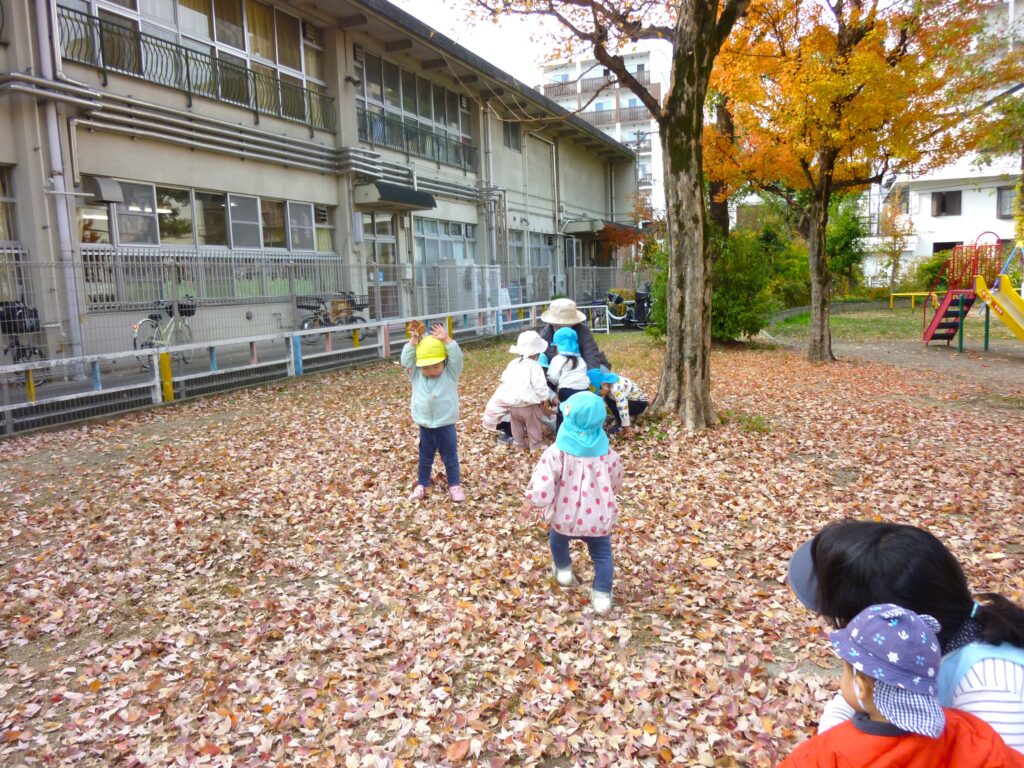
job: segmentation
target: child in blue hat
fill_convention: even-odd
[[[625,437],[631,436],[634,430],[631,420],[642,414],[648,406],[647,395],[631,380],[615,373],[602,371],[601,369],[589,369],[588,377],[596,394],[604,399],[617,423],[608,430],[609,434],[621,433]]]
[[[546,377],[557,393],[559,402],[565,402],[576,393],[589,391],[590,383],[587,373],[587,366],[581,355],[576,331],[571,328],[560,328],[554,333],[552,342],[557,348],[557,353],[550,361]],[[556,420],[556,428],[560,428],[563,420],[563,413],[559,409]]]
[[[618,507],[615,494],[622,488],[623,466],[617,453],[610,448],[603,426],[606,414],[604,400],[588,391],[573,395],[558,406],[565,418],[552,445],[545,450],[533,473],[520,513],[527,519],[534,508],[542,508],[544,521],[549,525],[549,541],[556,581],[562,588],[576,584],[568,543],[573,539],[581,539],[586,543],[595,571],[591,596],[593,608],[599,614],[606,613],[612,606],[613,565],[610,535],[618,519]]]
[[[829,729],[799,746],[779,767],[886,766],[893,768],[944,768],[1004,768],[1024,766],[1024,756],[1007,746],[989,724],[968,713],[942,707],[938,699],[937,678],[942,657],[937,634],[941,627],[935,619],[890,603],[868,606],[844,627],[829,634],[833,647],[845,666],[840,689],[848,704],[856,711],[853,719]]]

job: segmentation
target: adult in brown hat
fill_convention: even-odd
[[[571,328],[576,332],[581,354],[588,369],[603,368],[611,371],[611,364],[598,346],[591,330],[586,323],[586,316],[578,310],[574,301],[567,298],[555,299],[541,316],[541,321],[547,324],[540,331],[540,337],[551,344],[555,331],[565,326]],[[548,351],[549,359],[553,356],[554,350]]]

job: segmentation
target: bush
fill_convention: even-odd
[[[661,337],[667,334],[667,293],[668,255],[662,247],[659,245],[649,250],[647,257],[653,267],[653,278],[651,282],[650,297],[651,302],[650,323],[646,329],[647,333],[655,337]]]
[[[774,308],[771,287],[773,272],[770,254],[765,248],[760,235],[742,231],[732,233],[724,245],[720,256],[713,266],[712,277],[713,293],[711,315],[711,332],[713,339],[728,340],[754,336],[767,325]]]
[[[784,231],[773,226],[765,226],[757,236],[757,242],[764,251],[770,263],[771,275],[769,291],[777,308],[788,308],[807,305],[810,301],[810,286],[808,253],[801,243],[790,237]]]
[[[901,282],[899,289],[910,291],[930,291],[944,264],[951,254],[945,250],[919,262],[915,266],[912,274],[906,283]],[[944,278],[936,288],[943,291],[946,287]]]

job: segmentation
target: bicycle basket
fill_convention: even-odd
[[[23,333],[33,333],[40,331],[40,324],[37,309],[28,307],[21,301],[13,302],[0,302],[0,331],[7,335]]]
[[[197,312],[198,304],[195,300],[187,299],[178,302],[178,308],[182,317],[193,317]],[[168,315],[173,317],[174,311],[174,307],[173,303],[169,303],[165,309]]]
[[[296,297],[296,308],[303,310],[316,310],[321,308],[323,302],[319,297],[310,295],[300,295]]]

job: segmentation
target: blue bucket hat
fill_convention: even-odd
[[[553,335],[552,342],[558,349],[558,353],[564,355],[571,355],[580,356],[580,351],[577,334],[572,328],[560,328]]]
[[[537,359],[538,363],[540,364],[542,368],[548,368],[550,364],[548,357],[545,353],[540,353]]]
[[[616,373],[602,371],[600,368],[590,369],[587,372],[590,383],[597,391],[605,383],[613,384],[619,381],[619,377]]]
[[[606,415],[606,406],[603,399],[588,391],[576,393],[559,405],[564,418],[563,422],[557,433],[555,444],[562,452],[581,457],[598,457],[607,454],[609,449],[608,438],[603,428]]]
[[[830,633],[830,640],[837,654],[861,674],[875,680],[874,703],[879,712],[890,722],[907,731],[934,738],[942,733],[946,719],[937,697],[937,678],[942,652],[936,635],[941,626],[932,616],[918,614],[891,603],[870,606],[862,611],[845,627]]]

